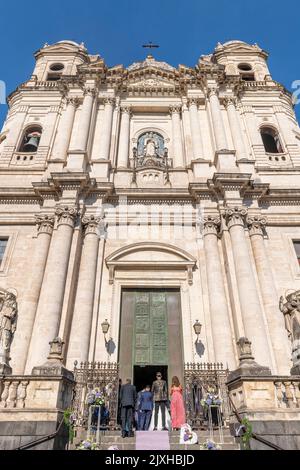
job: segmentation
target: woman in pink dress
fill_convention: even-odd
[[[186,421],[183,397],[182,393],[183,393],[178,377],[174,376],[172,379],[172,384],[170,392],[171,398],[171,407],[170,405],[171,416],[172,428],[176,430],[180,429],[180,428]]]

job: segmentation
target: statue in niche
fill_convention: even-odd
[[[148,139],[145,144],[144,147],[144,156],[149,156],[153,157],[157,155],[157,147],[153,139]]]
[[[14,294],[5,290],[0,290],[0,364],[8,366],[10,358],[9,356],[11,345],[16,328],[17,322],[17,305],[16,298]]]
[[[164,138],[159,134],[153,131],[149,131],[141,135],[138,140],[137,151],[137,166],[141,167],[146,166],[164,167],[164,153],[165,149],[164,144]]]
[[[292,374],[300,372],[300,290],[287,294],[285,300],[283,296],[280,297],[279,303],[279,307],[282,313],[284,314],[285,326],[292,344],[292,355],[293,367],[291,372]]]

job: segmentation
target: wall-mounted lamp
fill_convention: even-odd
[[[199,337],[199,336],[201,332],[202,325],[201,324],[197,319],[193,325],[193,328],[195,333],[197,336],[197,342]]]
[[[110,325],[107,319],[105,319],[105,321],[101,323],[102,332],[103,332],[105,340],[105,344],[107,341],[105,336],[108,332],[110,327]]]

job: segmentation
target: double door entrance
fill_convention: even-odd
[[[120,375],[123,381],[131,377],[138,391],[147,385],[151,385],[158,371],[162,373],[163,378],[170,384],[171,380],[174,375],[178,376],[181,383],[183,379],[183,362],[180,294],[179,289],[124,289],[122,293],[119,352]]]

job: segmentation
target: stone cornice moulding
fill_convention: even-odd
[[[187,280],[189,285],[192,285],[193,281],[193,270],[195,269],[197,261],[194,257],[184,250],[173,245],[156,242],[139,242],[120,248],[109,255],[105,260],[106,265],[109,270],[109,283],[114,284],[114,277],[115,269],[121,268],[130,269],[137,269],[139,268],[149,270],[185,269],[187,274]],[[153,261],[146,255],[144,260],[121,260],[127,255],[135,252],[148,251],[150,250],[167,253],[174,256],[174,260],[165,260]]]

